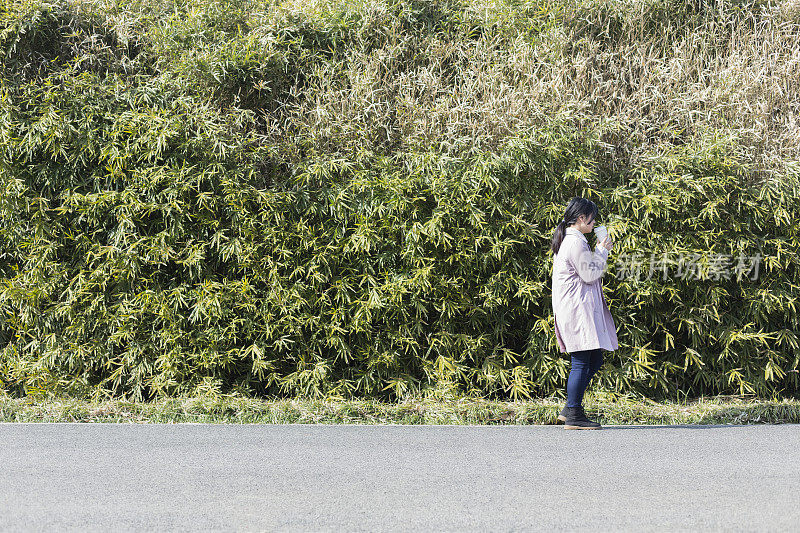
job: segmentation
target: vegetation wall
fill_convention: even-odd
[[[550,239],[569,199],[577,194],[597,202],[616,242],[603,284],[621,343],[598,374],[598,388],[654,398],[725,394],[783,397],[798,393],[798,204],[800,169],[800,5],[795,2],[730,1],[328,0],[5,0],[0,15],[0,388],[13,395],[57,394],[142,399],[182,394],[238,393],[249,396],[366,397],[394,400],[411,395],[467,394],[508,400],[563,393],[570,362],[557,348],[552,319]]]

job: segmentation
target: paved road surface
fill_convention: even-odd
[[[564,431],[561,427],[519,426],[209,425],[45,424],[0,424],[0,531],[574,531],[800,531],[800,426],[610,426],[600,431]]]

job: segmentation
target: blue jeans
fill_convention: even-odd
[[[601,349],[595,349],[593,350],[571,352],[571,368],[567,384],[567,407],[581,407],[584,393],[591,379],[603,363],[603,358]]]

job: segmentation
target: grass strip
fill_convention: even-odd
[[[150,402],[133,402],[121,400],[93,401],[65,398],[36,399],[29,397],[19,399],[0,395],[0,422],[164,423],[302,424],[505,425],[555,425],[557,416],[564,403],[556,398],[526,401],[508,402],[466,398],[449,400],[413,399],[395,403],[385,403],[369,400],[322,400],[304,399],[262,400],[232,396],[171,398]],[[609,395],[587,395],[583,404],[589,414],[604,425],[751,424],[800,423],[800,400],[769,401],[736,397],[703,398],[682,402],[662,402]]]

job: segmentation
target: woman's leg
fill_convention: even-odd
[[[592,354],[594,350],[576,351],[571,353],[571,368],[567,384],[567,407],[581,407],[584,392],[588,384],[590,377]]]
[[[600,368],[604,361],[603,355],[601,349],[597,349],[593,351],[590,362],[590,369],[589,382],[592,378]]]

